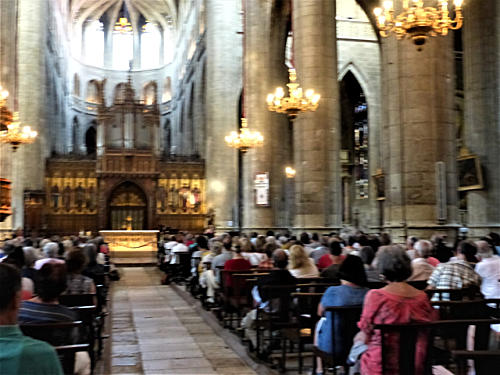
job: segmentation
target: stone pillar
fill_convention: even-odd
[[[298,81],[304,90],[311,88],[322,96],[316,112],[300,114],[293,124],[294,138],[294,156],[297,173],[295,179],[295,203],[296,207],[294,225],[297,231],[332,229],[341,227],[341,206],[340,133],[340,115],[336,44],[335,1],[293,0],[294,59],[297,70]]]
[[[103,61],[104,63],[104,67],[108,69],[112,68],[113,64],[113,28],[114,24],[106,20],[104,23],[104,57]],[[83,86],[83,81],[82,84]]]
[[[433,232],[442,231],[453,237],[457,226],[456,146],[454,116],[454,60],[452,50],[452,36],[442,37],[430,37],[420,52],[411,40],[397,40],[393,35],[383,40],[382,49],[382,70],[384,118],[382,122],[383,162],[383,171],[385,175],[385,186],[384,229],[392,233],[394,242],[403,242],[406,237],[412,235],[428,239]],[[444,163],[445,177],[443,186],[436,182],[436,165],[439,161]],[[439,220],[438,207],[440,202],[445,200],[443,220]]]
[[[268,93],[273,92],[277,86],[284,86],[287,81],[287,71],[284,64],[286,36],[289,8],[282,4],[266,1],[255,1],[250,0],[245,1],[244,28],[245,57],[244,86],[244,112],[251,130],[259,131],[264,137],[264,147],[249,151],[243,158],[244,177],[243,212],[243,227],[249,231],[262,231],[273,228],[277,229],[284,226],[284,222],[279,222],[277,214],[283,211],[285,205],[284,184],[285,152],[288,140],[288,121],[286,115],[269,112],[267,108],[266,98]],[[256,206],[255,201],[254,181],[256,173],[269,172],[269,207]]]
[[[236,34],[240,29],[239,2],[222,0],[206,0],[207,28],[206,36],[207,40],[207,82],[205,94],[208,98],[206,106],[206,127],[207,131],[206,140],[206,183],[207,209],[214,209],[216,227],[220,229],[227,229],[230,221],[234,223],[233,210],[237,202],[237,152],[225,145],[224,136],[235,129],[238,116],[238,103],[241,87],[241,35]]]
[[[18,101],[18,107],[21,123],[28,125],[38,132],[38,136],[34,144],[20,146],[14,159],[14,166],[15,173],[13,187],[14,227],[22,227],[24,222],[24,210],[23,193],[25,189],[39,190],[44,188],[45,160],[49,148],[46,141],[45,106],[46,101],[45,94],[46,75],[45,70],[45,41],[48,3],[44,2],[27,0],[18,0],[18,22],[17,69],[19,90]]]
[[[499,232],[500,223],[500,172],[500,154],[498,150],[498,141],[500,137],[500,114],[498,109],[500,90],[500,6],[496,0],[470,0],[464,6],[465,17],[463,33],[464,61],[464,92],[465,96],[464,117],[464,144],[472,153],[477,154],[480,158],[486,184],[485,189],[467,192],[467,207],[468,213],[467,224],[470,228],[470,237],[480,237],[491,231]]]
[[[141,44],[142,40],[141,36],[141,32],[137,26],[133,31],[133,64],[132,62],[133,69],[140,69],[141,67]]]

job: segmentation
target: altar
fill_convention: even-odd
[[[98,232],[108,244],[111,257],[116,264],[117,260],[128,259],[128,263],[151,263],[156,259],[157,247],[157,238],[158,230],[102,230]]]

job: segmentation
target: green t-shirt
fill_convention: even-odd
[[[3,375],[63,375],[61,365],[55,350],[52,346],[47,343],[24,336],[17,325],[0,326],[0,374]]]

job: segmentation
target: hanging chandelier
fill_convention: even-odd
[[[124,34],[128,34],[132,33],[133,29],[132,25],[131,24],[126,16],[123,16],[118,19],[114,26],[114,31],[117,33]]]
[[[288,114],[289,118],[294,119],[300,113],[308,111],[316,111],[320,99],[320,95],[315,93],[313,89],[307,89],[304,96],[303,91],[296,82],[296,70],[292,68],[293,69],[289,69],[289,82],[287,85],[290,97],[286,97],[282,87],[277,87],[275,93],[268,94],[267,99],[268,109],[275,112]]]
[[[38,134],[36,131],[31,130],[31,126],[21,126],[19,118],[18,112],[14,112],[13,119],[11,123],[7,125],[7,130],[0,131],[0,142],[5,143],[11,144],[14,151],[22,144],[30,144],[34,142]]]
[[[449,30],[456,30],[461,28],[463,23],[462,6],[464,0],[453,0],[455,16],[454,20],[449,17],[448,0],[437,0],[437,7],[424,6],[424,0],[402,0],[402,5],[403,11],[398,15],[396,15],[393,7],[393,1],[384,1],[383,8],[375,8],[374,12],[377,22],[377,26],[382,37],[387,37],[391,32],[395,34],[398,39],[409,38],[418,46],[422,46],[430,36],[447,35]]]
[[[294,178],[296,175],[296,171],[293,167],[289,166],[286,166],[285,169],[285,174],[287,178]]]
[[[225,137],[225,141],[229,147],[239,149],[242,153],[246,153],[250,148],[261,147],[263,146],[264,138],[260,132],[256,131],[251,131],[248,127],[246,118],[241,118],[241,127],[239,133],[234,131]]]

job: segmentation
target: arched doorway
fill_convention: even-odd
[[[147,199],[145,194],[139,186],[131,182],[127,181],[117,186],[111,194],[108,201],[109,223],[109,227],[114,230],[122,229],[126,229],[128,222],[130,222],[133,230],[141,230],[147,228]]]
[[[91,156],[95,155],[96,151],[96,133],[95,124],[93,121],[93,125],[89,127],[85,135],[85,142],[87,153],[87,155]]]
[[[340,82],[341,98],[341,107],[342,133],[341,142],[343,154],[342,165],[343,223],[353,225],[357,228],[360,224],[358,216],[360,212],[365,212],[368,208],[369,159],[368,154],[368,137],[369,131],[367,102],[363,91],[359,83],[353,73],[348,71]]]

